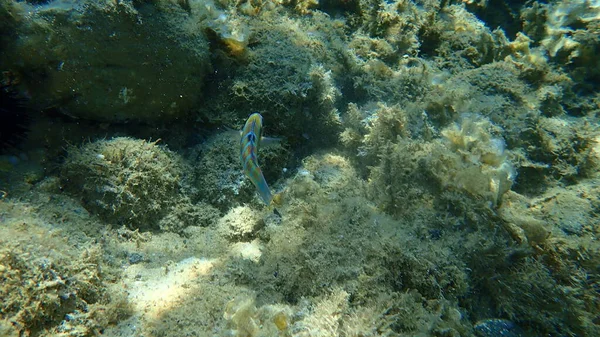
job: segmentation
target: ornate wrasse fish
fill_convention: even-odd
[[[257,154],[259,145],[262,139],[262,116],[258,113],[252,113],[246,122],[241,132],[240,149],[240,158],[245,175],[250,179],[255,186],[261,198],[268,207],[273,200],[273,196],[270,190],[257,161]]]

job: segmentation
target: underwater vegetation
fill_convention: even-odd
[[[327,1],[303,0],[138,0],[32,1],[0,0],[0,66],[6,86],[0,94],[0,281],[0,336],[239,336],[351,337],[382,336],[600,336],[600,85],[600,2],[594,0],[510,1],[380,0]],[[240,164],[240,129],[255,112],[263,116],[263,135],[281,140],[258,150],[255,159],[278,202],[265,202]]]

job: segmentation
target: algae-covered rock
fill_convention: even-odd
[[[159,224],[160,230],[178,233],[183,233],[188,226],[194,226],[207,227],[217,222],[221,212],[212,205],[203,202],[193,203],[187,198],[182,198],[175,206],[170,209],[169,213],[160,220]]]
[[[101,140],[79,147],[71,147],[66,161],[61,170],[61,182],[68,192],[80,198],[89,211],[97,214],[106,221],[116,224],[124,224],[130,227],[145,229],[158,228],[158,222],[182,197],[180,180],[189,171],[177,155],[154,142],[122,137],[109,140]]]
[[[207,40],[191,24],[190,19],[183,8],[172,7],[168,13],[153,5],[141,3],[135,9],[131,1],[50,1],[13,4],[5,0],[4,4],[13,19],[14,36],[18,36],[18,43],[9,43],[0,52],[0,61],[3,65],[2,70],[10,73],[20,88],[34,99],[35,105],[42,108],[56,107],[64,114],[76,118],[116,122],[128,120],[144,121],[171,120],[184,117],[201,101],[203,81],[209,65]]]
[[[483,117],[472,114],[464,114],[458,123],[449,126],[441,131],[442,137],[431,141],[420,141],[401,136],[402,129],[400,121],[395,124],[374,122],[364,140],[365,146],[372,154],[378,154],[379,162],[370,169],[369,189],[373,197],[383,209],[393,214],[404,214],[410,205],[432,199],[439,199],[443,191],[458,191],[466,197],[472,197],[489,206],[497,206],[501,201],[501,196],[510,189],[516,177],[516,171],[508,156],[503,139],[498,136],[499,128]],[[392,130],[397,130],[392,133],[393,138],[386,136]]]
[[[239,134],[235,132],[225,132],[215,135],[194,149],[190,159],[195,171],[195,180],[194,187],[197,191],[198,198],[202,201],[212,205],[223,211],[240,204],[257,201],[255,186],[245,177],[240,160]],[[284,166],[289,160],[289,154],[280,142],[266,146],[259,146],[258,161],[265,178],[273,193],[276,192],[276,180],[281,173]]]
[[[228,208],[234,201],[238,201],[242,198],[247,201],[251,200],[253,188],[250,182],[245,180],[244,174],[242,170],[239,155],[239,138],[233,134],[224,133],[213,136],[204,143],[196,147],[193,152],[190,160],[196,172],[194,185],[198,190],[198,195],[201,200],[224,210]]]
[[[314,144],[333,140],[338,131],[335,104],[340,95],[336,80],[344,72],[342,60],[344,53],[340,44],[342,31],[341,26],[327,20],[323,14],[315,13],[312,21],[293,21],[277,14],[257,16],[252,22],[252,32],[249,38],[249,44],[243,58],[234,62],[228,57],[220,57],[215,64],[220,80],[214,99],[207,102],[208,108],[215,113],[216,117],[228,124],[238,124],[252,112],[257,111],[263,114],[266,128],[277,133],[285,133],[290,144],[304,143],[308,139]],[[229,114],[222,114],[223,110],[233,112]]]
[[[446,8],[443,15],[436,17],[435,25],[431,25],[437,35],[437,41],[440,45],[432,44],[437,47],[432,53],[434,55],[453,60],[455,65],[460,65],[466,68],[471,65],[480,66],[484,64],[489,63],[493,60],[495,45],[494,38],[488,27],[473,14],[467,11],[464,7],[457,5],[451,5]],[[423,46],[427,49],[432,48],[431,46]],[[432,29],[428,27],[426,29]]]
[[[528,201],[525,197],[513,192],[508,192],[505,198],[506,199],[498,210],[499,215],[505,223],[504,226],[508,233],[512,236],[514,240],[520,244],[528,244],[532,246],[543,243],[549,237],[550,233],[548,226],[545,222],[533,216],[531,210],[527,210]]]
[[[93,336],[118,319],[128,317],[130,309],[122,292],[112,288],[108,280],[115,277],[109,270],[103,269],[102,252],[97,245],[86,248],[73,247],[60,231],[48,230],[43,224],[43,217],[37,214],[28,214],[28,206],[13,204],[2,209],[7,218],[0,230],[0,299],[0,336]]]
[[[258,214],[248,207],[240,206],[232,209],[218,221],[218,227],[221,234],[225,237],[232,240],[242,240],[246,241],[256,235],[256,231],[260,229],[262,224],[264,227],[264,222],[260,220]]]

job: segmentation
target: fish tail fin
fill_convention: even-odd
[[[255,181],[254,179],[253,181],[261,198],[266,205],[268,206],[272,203],[273,196],[267,183],[262,173],[258,167],[258,178],[257,176]]]

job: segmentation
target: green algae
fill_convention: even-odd
[[[483,1],[326,1],[149,1],[95,2],[88,8],[73,9],[61,1],[45,6],[0,0],[2,41],[5,76],[21,81],[14,87],[30,89],[32,104],[57,109],[37,116],[24,148],[35,171],[17,165],[1,175],[8,195],[0,201],[3,237],[0,246],[0,269],[3,279],[0,334],[34,336],[467,336],[478,335],[480,322],[509,321],[523,335],[599,335],[598,302],[600,137],[597,81],[598,9],[596,2],[561,1],[504,6]],[[280,193],[276,208],[264,208],[239,166],[239,139],[221,127],[238,128],[254,110],[263,114],[267,136],[283,137],[280,145],[261,149],[258,159],[271,187]],[[88,91],[66,84],[83,77],[101,85]],[[85,23],[107,20],[88,33],[95,37],[85,42]],[[93,63],[118,46],[107,67]],[[164,137],[160,144],[144,139]],[[28,17],[25,9],[38,9]]]

